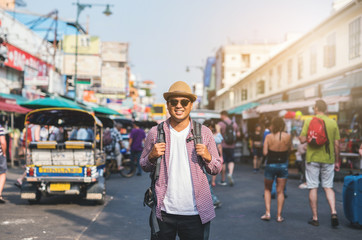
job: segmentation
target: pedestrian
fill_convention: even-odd
[[[235,140],[227,143],[226,139],[230,139],[230,134],[227,130],[228,126],[230,126],[231,125],[233,130],[232,134],[233,134],[235,139],[240,136],[240,133],[237,124],[230,119],[227,112],[223,110],[220,114],[221,121],[218,124],[220,128],[220,132],[223,138],[222,146],[222,150],[224,165],[221,175],[221,180],[220,185],[226,185],[228,184],[225,182],[226,170],[227,167],[228,172],[227,176],[229,185],[232,186],[234,185],[233,173],[235,165],[234,149],[236,144]]]
[[[306,142],[311,129],[309,129],[311,121],[322,119],[325,125],[325,130],[329,139],[325,145],[319,147],[313,146],[309,142],[307,146],[306,157],[307,164],[306,165],[306,176],[307,186],[309,190],[309,201],[312,213],[312,218],[307,222],[314,226],[319,226],[319,222],[317,208],[317,195],[319,184],[321,178],[321,185],[324,190],[331,212],[331,224],[334,228],[339,225],[339,223],[335,205],[335,194],[333,188],[334,171],[339,171],[340,166],[339,163],[339,141],[340,137],[337,122],[326,116],[327,104],[322,100],[317,100],[314,107],[314,111],[317,119],[309,119],[305,121],[300,137],[301,144],[302,143]]]
[[[23,133],[23,148],[25,149],[26,148],[24,147],[29,146],[30,142],[37,142],[41,140],[41,125],[31,124],[28,123],[27,128],[24,128]],[[22,175],[18,178],[14,184],[16,186],[20,189],[26,176],[26,170],[25,170]],[[25,156],[25,159],[30,159],[30,153],[29,151],[27,152],[28,156]],[[25,165],[30,163],[28,162],[26,162],[24,167],[27,166]],[[25,153],[25,151],[24,149],[24,153]]]
[[[301,183],[298,187],[301,189],[307,189],[306,177],[305,172],[305,160],[306,156],[307,142],[303,143],[300,143],[298,146],[296,154],[296,163],[298,167],[298,169],[301,175],[301,180],[300,178]]]
[[[155,170],[156,166],[156,160],[162,156],[159,175],[155,185],[155,192],[157,200],[156,213],[159,228],[158,239],[175,239],[177,234],[181,240],[186,239],[208,239],[210,227],[210,222],[215,216],[215,212],[211,196],[209,184],[204,169],[210,174],[214,175],[220,172],[222,165],[222,161],[217,152],[216,145],[211,132],[206,126],[201,127],[202,144],[195,145],[193,137],[194,127],[189,115],[197,96],[193,94],[190,87],[185,82],[179,81],[171,85],[168,92],[163,94],[170,116],[171,117],[164,122],[163,127],[165,133],[166,143],[157,143],[157,126],[153,127],[149,132],[146,138],[145,145],[140,161],[141,166],[145,172],[151,172]]]
[[[263,144],[263,135],[261,126],[258,123],[255,128],[255,132],[251,135],[251,146],[253,154],[253,171],[254,173],[258,173],[259,172],[262,159],[263,155],[263,148],[262,150]]]
[[[5,185],[6,180],[7,164],[6,152],[7,148],[6,140],[5,135],[5,131],[1,124],[0,127],[0,204],[2,204],[6,202],[2,195],[3,190]]]
[[[122,140],[123,140],[122,136],[120,132],[122,128],[122,124],[117,122],[116,122],[113,128],[110,129],[111,133],[112,141],[112,149],[114,152],[116,159],[117,165],[119,172],[122,168],[122,156],[121,152],[122,146]]]
[[[223,140],[223,138],[220,132],[218,132],[216,128],[216,122],[215,124],[214,120],[207,120],[209,121],[205,121],[204,125],[208,127],[212,131],[213,135],[217,148],[219,155],[221,158],[223,157],[222,152],[222,148],[221,144]],[[214,188],[216,185],[216,175],[213,175],[212,178],[211,184]],[[224,170],[224,166],[223,164],[223,168]]]
[[[285,198],[284,197],[284,188],[287,180],[288,174],[288,158],[291,147],[291,137],[288,133],[284,132],[285,126],[284,120],[280,117],[276,117],[272,120],[271,127],[271,133],[267,135],[264,143],[263,150],[263,154],[267,157],[265,170],[264,175],[265,176],[264,185],[265,214],[261,216],[261,220],[269,221],[271,218],[270,208],[271,206],[271,192],[273,181],[276,176],[277,182],[276,186],[277,190],[277,222],[283,222],[284,218],[281,215]]]
[[[40,131],[39,135],[40,133],[40,141],[47,141],[49,136],[49,126],[45,125],[42,127],[41,127]]]
[[[136,162],[137,162],[137,176],[141,176],[142,174],[142,170],[140,164],[140,160],[141,154],[143,149],[144,141],[146,137],[145,131],[141,128],[139,126],[137,122],[133,120],[133,128],[130,133],[129,136],[129,149],[131,153],[130,156],[131,161]]]
[[[223,139],[222,138],[221,134],[216,131],[216,125],[214,121],[212,120],[207,120],[202,124],[204,125],[210,129],[213,134],[213,135],[215,142],[220,158],[222,155],[222,149],[221,144]],[[213,189],[213,188],[216,184],[215,183],[216,179],[216,175],[209,176],[211,175],[207,174],[208,179],[210,187],[210,190],[213,202],[214,208],[220,208],[222,204],[221,202],[215,193]]]

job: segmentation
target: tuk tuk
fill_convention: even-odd
[[[39,201],[42,196],[63,195],[78,195],[88,200],[93,200],[100,204],[104,203],[106,193],[105,182],[103,175],[105,164],[105,155],[103,151],[102,140],[103,134],[101,121],[89,112],[82,110],[66,108],[50,108],[34,110],[27,114],[25,118],[26,137],[32,126],[37,125],[48,130],[48,138],[41,141],[26,141],[25,145],[26,167],[26,177],[21,189],[21,198],[26,199],[31,203],[35,203]],[[79,137],[79,132],[86,131],[92,137],[87,139]],[[58,137],[50,139],[50,129],[57,129]]]

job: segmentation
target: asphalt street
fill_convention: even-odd
[[[84,240],[107,239],[144,240],[149,239],[149,230],[148,223],[149,209],[142,204],[144,191],[150,185],[150,180],[147,174],[130,178],[124,178],[119,175],[112,175],[107,182],[107,197],[105,205],[101,206],[78,198],[59,196],[47,198],[42,198],[39,204],[31,205],[25,200],[21,200],[19,192],[14,183],[17,176],[21,174],[22,169],[15,168],[8,171],[8,179],[2,195],[9,201],[5,204],[0,205],[0,239],[29,240],[67,239]],[[330,225],[330,211],[323,190],[320,190],[318,195],[320,227],[315,227],[306,223],[311,216],[308,200],[308,190],[298,189],[299,181],[295,179],[289,179],[287,185],[287,197],[283,213],[285,220],[282,224],[275,221],[276,211],[276,200],[272,200],[272,220],[268,222],[261,221],[260,216],[264,213],[263,186],[263,173],[253,174],[251,166],[244,164],[237,164],[234,175],[235,183],[234,187],[216,185],[215,191],[223,204],[221,208],[216,209],[217,217],[212,221],[210,240],[236,239],[264,239],[268,240],[279,239],[294,239],[298,240],[313,239],[362,239],[362,230],[353,228],[344,216],[342,200],[342,182],[335,183],[337,213],[339,213],[340,225],[337,229],[332,229]]]

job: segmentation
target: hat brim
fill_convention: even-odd
[[[163,94],[164,99],[165,99],[167,102],[168,98],[173,97],[185,97],[189,98],[192,102],[195,102],[197,98],[197,96],[193,94],[182,92],[167,92]]]

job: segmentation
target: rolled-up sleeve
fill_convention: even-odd
[[[211,160],[209,163],[205,161],[205,168],[208,173],[212,175],[217,175],[222,169],[223,160],[222,159],[219,155],[214,138],[212,134],[211,130],[204,126],[203,125],[202,130],[203,140],[211,156]]]
[[[154,170],[155,166],[155,164],[151,163],[148,159],[148,157],[153,147],[156,142],[157,132],[157,126],[153,127],[152,127],[150,131],[149,131],[145,140],[145,143],[144,148],[141,155],[140,161],[140,165],[145,172],[150,172]]]

